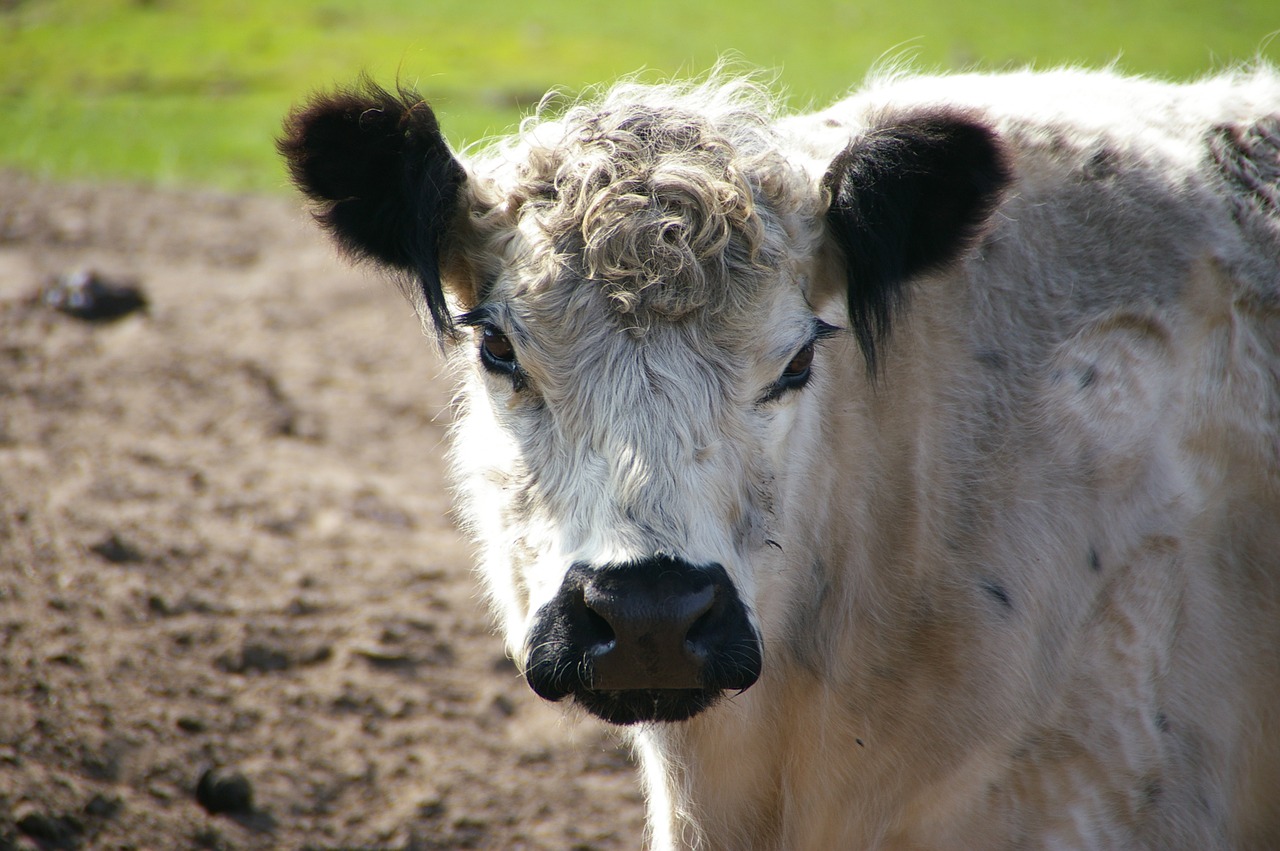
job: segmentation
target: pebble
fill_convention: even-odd
[[[253,808],[253,791],[249,780],[240,772],[230,768],[211,767],[205,770],[199,779],[195,792],[197,802],[210,814],[243,814],[251,812]]]
[[[78,819],[70,816],[33,812],[20,817],[15,825],[20,833],[38,841],[42,848],[57,849],[70,849],[78,847],[83,833],[83,826]]]
[[[78,270],[60,276],[43,292],[43,301],[48,306],[81,320],[103,322],[116,320],[147,307],[147,300],[141,289],[132,284],[110,280],[94,270]]]

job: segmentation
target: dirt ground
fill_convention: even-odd
[[[0,849],[621,849],[641,846],[642,804],[628,756],[599,725],[538,701],[507,660],[470,573],[469,547],[453,527],[441,463],[450,389],[432,345],[390,282],[341,264],[299,207],[287,200],[122,187],[66,186],[0,172]],[[86,322],[54,310],[37,298],[50,279],[79,268],[141,286],[149,308],[112,322]]]

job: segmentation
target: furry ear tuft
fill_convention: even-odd
[[[294,184],[318,205],[315,216],[343,250],[358,259],[369,259],[415,276],[436,330],[443,335],[454,328],[443,293],[440,271],[441,254],[458,209],[466,172],[452,154],[431,108],[412,90],[402,88],[396,96],[364,78],[354,88],[318,95],[286,117],[277,148],[285,159]]]
[[[872,375],[877,371],[877,346],[888,337],[893,316],[906,303],[906,281],[915,276],[942,268],[958,259],[981,231],[1012,176],[1004,151],[992,128],[962,113],[945,111],[912,115],[874,129],[850,144],[832,163],[822,183],[833,199],[826,215],[829,231],[845,257],[850,321]]]

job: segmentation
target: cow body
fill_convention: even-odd
[[[779,118],[757,88],[735,82],[688,87],[622,87],[461,162],[449,153],[425,105],[370,88],[320,98],[291,118],[281,147],[324,223],[350,252],[408,272],[406,292],[447,343],[462,385],[453,457],[462,513],[481,546],[481,571],[513,654],[540,695],[573,701],[628,730],[642,762],[654,846],[724,848],[1269,848],[1280,844],[1280,387],[1280,78],[1265,68],[1179,86],[1079,72],[884,79],[820,114]]]

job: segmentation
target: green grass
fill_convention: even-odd
[[[451,140],[459,145],[507,130],[542,92],[553,86],[570,92],[640,70],[657,77],[705,72],[724,53],[735,53],[748,66],[777,70],[796,107],[827,102],[848,89],[879,59],[906,55],[927,69],[1068,63],[1097,65],[1117,61],[1123,70],[1182,79],[1259,56],[1280,63],[1280,11],[1274,0],[1065,0],[998,4],[990,0],[792,1],[785,5],[759,0],[655,0],[613,4],[576,0],[536,6],[526,0],[385,0],[356,4],[344,0],[260,2],[241,0],[0,0],[0,165],[63,178],[122,179],[258,190],[283,189],[285,181],[271,143],[286,109],[310,91],[349,81],[365,70],[380,81],[413,83],[434,103]]]

